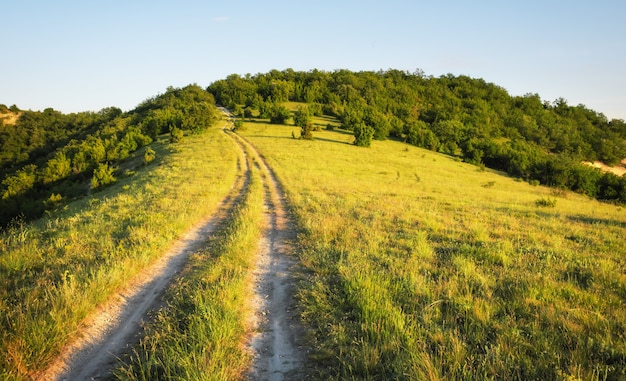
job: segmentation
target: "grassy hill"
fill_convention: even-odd
[[[65,344],[74,338],[86,318],[115,293],[165,252],[173,241],[216,210],[220,201],[228,194],[238,172],[236,166],[238,150],[218,128],[214,127],[203,134],[185,136],[181,142],[174,144],[165,136],[135,153],[141,162],[145,148],[155,150],[155,159],[147,165],[139,165],[106,188],[52,210],[43,218],[29,223],[16,224],[0,232],[0,379],[37,379],[37,372],[46,368]]]
[[[581,195],[520,182],[496,172],[463,163],[448,156],[393,141],[374,141],[371,148],[355,147],[352,134],[341,130],[316,132],[314,141],[292,139],[300,133],[296,127],[267,124],[257,120],[244,124],[240,132],[266,156],[286,188],[301,225],[300,258],[310,272],[299,295],[314,351],[312,355],[321,378],[344,379],[624,379],[626,366],[626,250],[623,238],[626,232],[626,215],[621,207],[601,203]],[[329,120],[316,118],[315,123],[325,126]]]
[[[394,140],[373,140],[369,148],[354,146],[354,132],[342,129],[338,118],[313,116],[314,140],[299,140],[300,127],[266,123],[267,119],[247,118],[237,131],[263,154],[285,188],[298,223],[298,255],[307,272],[297,295],[311,348],[309,366],[317,379],[626,379],[626,214],[623,206],[600,202],[579,193],[529,184],[486,167],[463,162],[458,158]],[[106,187],[91,187],[88,194],[49,203],[42,219],[12,224],[0,234],[0,378],[30,377],[50,362],[96,306],[164,251],[168,244],[196,221],[212,212],[236,178],[238,149],[217,127],[193,133],[196,119],[184,123],[175,101],[179,91],[168,91],[165,97],[156,97],[126,115],[85,115],[108,120],[91,141],[108,142],[115,154],[129,131],[139,131],[152,137],[115,160],[115,180]],[[34,192],[41,193],[51,169],[65,147],[39,157],[40,167],[16,175],[32,174]],[[178,336],[173,350],[190,361],[207,358],[208,350],[217,355],[221,347],[191,346]],[[170,326],[179,321],[204,321],[193,308],[171,311]],[[68,148],[64,162],[79,163],[79,151],[97,146],[86,141]],[[79,180],[89,182],[103,162],[93,159]],[[162,135],[177,122],[188,134],[176,144],[173,134]],[[228,374],[229,357],[220,357],[214,364],[217,374]],[[220,305],[220,314],[230,319],[237,300]],[[232,344],[227,351],[238,360],[237,369],[245,368],[245,359]],[[219,268],[210,267],[215,285],[225,284]],[[201,288],[196,295],[207,306],[217,305]],[[219,255],[205,252],[191,266],[207,267],[204,259]],[[181,306],[189,306],[186,287],[176,294]],[[205,108],[188,106],[186,116],[204,115]],[[237,282],[246,277],[237,261],[225,263],[238,269]],[[229,286],[214,291],[224,303]],[[215,322],[212,333],[219,337],[226,329]],[[183,356],[182,350],[202,351],[202,356]],[[261,185],[254,181],[253,195],[258,199]],[[163,343],[156,334],[151,342],[156,349]],[[301,103],[285,103],[293,112]],[[196,279],[206,287],[206,273]],[[117,373],[123,379],[133,368]],[[69,181],[77,175],[68,169]],[[37,116],[58,117],[54,112]],[[203,94],[195,87],[190,95]]]

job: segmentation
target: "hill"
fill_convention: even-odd
[[[194,84],[181,89],[169,88],[164,94],[148,99],[133,110],[126,113],[115,107],[106,108],[98,112],[84,112],[67,115],[49,108],[42,111],[21,111],[14,124],[0,124],[0,227],[6,226],[17,217],[27,220],[40,217],[45,211],[57,207],[64,202],[80,197],[115,181],[116,177],[122,176],[136,166],[154,159],[149,151],[144,158],[138,157],[138,151],[164,133],[171,133],[172,140],[178,140],[184,132],[198,133],[216,121],[218,117],[213,96]]]
[[[329,115],[338,118],[344,128],[362,137],[357,143],[367,145],[370,140],[396,139],[431,150],[456,156],[468,162],[504,171],[512,176],[559,188],[568,189],[603,200],[626,202],[626,179],[594,170],[581,163],[600,161],[608,165],[618,165],[626,155],[626,125],[623,120],[608,120],[605,116],[582,105],[571,106],[562,98],[552,102],[542,101],[538,94],[512,96],[497,85],[465,76],[444,75],[438,78],[427,76],[420,72],[410,73],[393,70],[375,72],[323,71],[298,72],[287,70],[242,77],[235,74],[213,83],[208,88],[218,102],[231,108],[241,117],[250,116],[255,109],[265,118],[278,123],[289,117],[277,103],[291,101],[308,103],[307,112],[316,115]]]
[[[248,108],[248,117],[233,122],[238,135],[246,139],[261,153],[284,189],[290,212],[296,222],[295,255],[304,269],[296,292],[297,310],[305,329],[308,357],[305,367],[315,379],[623,379],[626,375],[626,248],[622,244],[626,229],[623,207],[590,199],[587,195],[531,184],[502,172],[462,161],[457,155],[417,147],[399,139],[371,140],[369,149],[355,145],[355,131],[334,115],[308,115],[303,111],[316,105],[285,101],[272,106],[274,118],[260,118],[263,110]],[[0,374],[29,376],[50,362],[88,316],[135,274],[162,255],[170,242],[217,205],[238,175],[243,160],[256,169],[260,159],[248,153],[244,160],[235,144],[216,128],[190,129],[179,143],[171,143],[181,137],[171,133],[156,135],[157,139],[115,164],[122,168],[107,187],[93,187],[89,196],[52,208],[43,219],[13,225],[0,234]],[[212,369],[214,374],[233,374],[233,360],[237,359],[236,371],[246,368],[247,357],[238,341],[250,333],[241,328],[246,318],[241,292],[253,277],[244,262],[249,259],[219,255],[220,249],[238,242],[235,235],[246,232],[246,252],[232,245],[232,253],[247,252],[255,246],[255,224],[235,226],[208,248],[192,255],[189,272],[184,272],[169,294],[168,305],[151,324],[148,334],[129,359],[142,363],[116,373],[123,379],[141,379],[142,369],[155,374],[187,374],[188,369]],[[176,107],[155,106],[168,103],[160,95],[125,116],[144,115],[144,120],[176,115]],[[247,200],[258,218],[263,209],[262,175],[257,174],[248,179],[256,196]],[[169,89],[166,98],[173,102],[186,92],[184,89]],[[211,336],[211,343],[199,345],[190,338]],[[205,329],[193,329],[202,323],[218,321]],[[151,162],[145,154],[154,151]]]
[[[394,141],[373,141],[370,148],[356,147],[352,132],[338,128],[315,131],[315,140],[295,139],[300,127],[270,124],[267,120],[251,119],[238,129],[266,158],[284,185],[301,228],[299,258],[308,271],[299,294],[303,318],[309,331],[314,367],[322,379],[621,379],[626,376],[626,310],[625,246],[626,220],[622,208],[592,200],[583,195],[525,183],[500,173],[461,162],[453,157]],[[312,118],[313,125],[339,125],[339,121],[326,118]]]

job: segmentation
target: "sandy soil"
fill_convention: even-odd
[[[626,159],[621,160],[621,165],[611,167],[599,161],[596,161],[592,163],[590,162],[584,162],[584,164],[592,166],[596,168],[598,168],[605,172],[609,172],[614,174],[618,176],[623,176],[626,172]]]

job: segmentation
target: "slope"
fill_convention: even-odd
[[[301,226],[299,259],[310,273],[305,286],[298,295],[313,351],[311,365],[323,379],[473,379],[477,378],[522,379],[578,377],[584,379],[621,379],[626,368],[626,277],[625,216],[622,207],[600,203],[581,195],[528,184],[433,152],[391,141],[374,142],[369,149],[352,146],[353,134],[343,130],[315,132],[314,141],[296,140],[300,128],[267,124],[260,120],[244,124],[239,131],[263,154],[284,186]]]

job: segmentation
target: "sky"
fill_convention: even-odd
[[[128,111],[146,99],[165,92],[168,86],[181,87],[194,83],[204,87],[231,74],[254,74],[290,68],[297,71],[346,69],[356,71],[401,70],[412,72],[419,70],[433,77],[449,74],[481,78],[504,88],[512,95],[537,94],[546,102],[562,98],[570,105],[582,104],[612,119],[626,119],[626,0],[535,0],[517,1],[495,0],[466,0],[304,1],[80,0],[6,0],[0,5],[0,104],[17,105],[20,109],[41,110],[50,107],[63,112],[97,111],[112,106]]]

